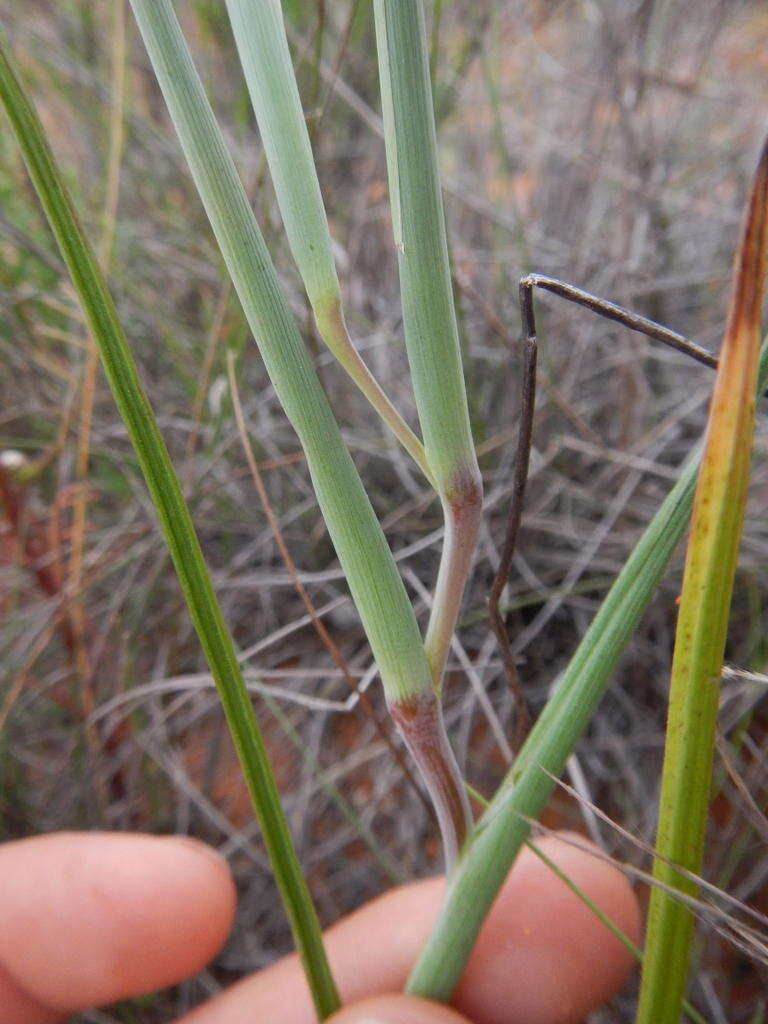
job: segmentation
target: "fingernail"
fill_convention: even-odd
[[[364,1016],[359,1016],[352,1010],[347,1010],[346,1012],[342,1012],[343,1024],[394,1024],[395,1021],[398,1024],[406,1019],[401,1014],[396,1012],[391,1014],[385,1012],[383,1015],[372,1016],[369,1012],[364,1012]],[[414,1020],[412,1024],[420,1024],[420,1021]]]
[[[454,1011],[438,1004],[403,995],[376,996],[355,1007],[344,1008],[332,1017],[334,1024],[463,1024],[467,1024],[466,1020]]]

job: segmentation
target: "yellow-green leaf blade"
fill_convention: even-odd
[[[653,871],[659,883],[695,896],[696,882],[674,869],[676,864],[694,875],[701,872],[708,807],[721,668],[725,645],[729,611],[747,492],[753,426],[768,229],[768,150],[766,146],[753,181],[734,267],[734,282],[724,342],[712,403],[688,546],[674,652],[656,849],[659,856]],[[659,886],[651,895],[638,1024],[674,1024],[679,1018],[687,977],[694,920],[690,909]]]

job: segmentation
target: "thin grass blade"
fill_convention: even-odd
[[[676,865],[695,875],[701,874],[708,813],[721,673],[732,593],[747,494],[754,425],[754,407],[768,237],[768,142],[753,180],[735,261],[731,302],[710,413],[701,471],[696,492],[675,638],[656,848],[659,857],[654,864],[654,877],[663,885],[652,889],[637,1024],[672,1024],[679,1020],[689,969],[694,920],[690,907],[674,898],[674,889],[695,897],[698,888],[689,875],[677,872]]]
[[[279,0],[227,0],[227,7],[241,63],[256,116],[291,250],[305,286],[321,337],[337,359],[431,482],[432,478],[423,445],[387,398],[352,344],[344,318],[340,288],[333,256],[331,238],[305,119],[291,59]]]
[[[241,64],[243,69],[291,250],[313,308],[323,313],[338,305],[340,289],[332,249],[331,238],[303,110],[290,54],[279,0],[225,0]]]
[[[0,96],[19,143],[32,180],[65,261],[97,345],[109,384],[141,465],[200,641],[215,681],[259,822],[273,870],[321,1019],[337,1009],[339,1000],[325,955],[319,925],[294,847],[266,752],[236,656],[232,640],[222,617],[194,528],[166,448],[143,388],[113,303],[96,258],[79,225],[63,181],[36,114],[25,95],[11,62],[4,36],[0,32]]]
[[[384,106],[386,145],[396,177],[389,182],[394,209],[399,211],[400,237],[397,241],[405,333],[416,398],[428,459],[442,491],[450,493],[466,486],[464,477],[474,479],[478,476],[469,420],[449,265],[445,223],[437,158],[437,146],[427,54],[422,0],[376,0],[375,11],[383,93],[392,97]]]
[[[482,506],[482,485],[472,438],[449,265],[446,229],[438,165],[436,132],[422,0],[375,0],[374,8],[390,191],[398,258],[406,346],[428,462],[435,477],[444,512],[446,534],[425,644],[436,687],[440,686],[479,529]]]

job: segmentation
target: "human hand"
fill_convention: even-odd
[[[0,845],[0,1021],[4,1024],[55,1024],[77,1011],[178,983],[201,969],[221,947],[232,924],[236,894],[227,866],[213,850],[193,840],[122,834],[59,833]],[[346,1007],[331,1019],[334,1024],[469,1024],[541,1024],[573,1024],[616,992],[631,969],[632,957],[569,889],[533,853],[522,853],[485,924],[454,999],[455,1010],[392,993],[400,991],[438,912],[443,883],[437,878],[393,890],[340,922],[327,932],[327,951]],[[237,1024],[249,1020],[283,1024],[310,1024],[316,1019],[298,960],[293,955],[244,980],[181,1019],[177,1024]],[[583,851],[550,837],[539,844],[625,933],[637,940],[640,915],[634,895],[621,873]]]

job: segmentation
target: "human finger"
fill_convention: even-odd
[[[0,1000],[5,996],[2,1024],[46,1024],[81,1009],[172,985],[201,969],[220,948],[232,924],[235,902],[234,886],[225,862],[206,845],[186,838],[96,833],[57,833],[0,845],[0,884],[3,912],[0,916]]]

